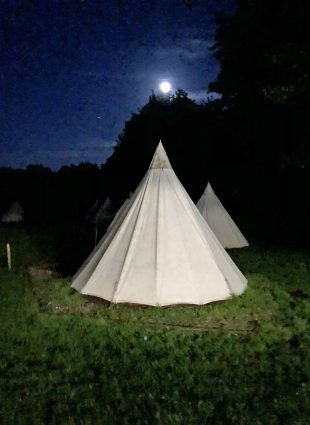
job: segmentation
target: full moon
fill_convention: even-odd
[[[171,89],[171,84],[169,82],[165,81],[160,84],[160,88],[163,93],[168,93]]]

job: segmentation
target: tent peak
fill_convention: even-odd
[[[172,168],[169,160],[165,150],[161,141],[160,141],[157,147],[153,157],[149,168],[152,169],[170,169]]]
[[[205,196],[209,193],[213,192],[213,190],[209,181],[205,187],[204,191],[203,192],[203,196]]]

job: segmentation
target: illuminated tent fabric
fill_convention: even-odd
[[[204,304],[214,301],[227,299],[233,295],[239,295],[246,289],[247,281],[218,241],[174,173],[161,142],[157,148],[148,171],[132,196],[123,206],[117,215],[115,220],[97,246],[73,278],[72,287],[84,294],[102,298],[114,303],[135,303],[147,305],[192,304]]]
[[[197,207],[224,248],[240,248],[249,246],[248,242],[244,237],[218,198],[211,187],[209,182],[202,196],[198,202]]]
[[[6,223],[17,223],[23,220],[23,217],[24,211],[20,204],[18,202],[14,202],[10,207],[8,211],[4,214],[3,214],[1,218],[1,222]]]

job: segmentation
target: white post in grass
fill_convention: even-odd
[[[7,257],[8,269],[11,270],[11,248],[9,243],[7,243],[6,246],[7,253]]]

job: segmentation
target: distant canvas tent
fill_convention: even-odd
[[[224,248],[240,248],[249,246],[248,242],[244,237],[237,226],[232,219],[214,192],[209,182],[202,196],[198,202],[197,207]]]
[[[233,295],[239,295],[246,289],[247,281],[216,238],[179,181],[172,168],[161,142],[157,148],[148,171],[137,188],[132,197],[123,204],[113,223],[99,243],[73,278],[72,287],[81,293],[105,299],[113,303],[134,303],[147,305],[202,304],[229,298]]]
[[[17,223],[23,220],[23,217],[24,211],[20,204],[18,202],[14,202],[10,207],[8,211],[4,214],[3,214],[1,218],[1,222],[6,223]]]
[[[97,199],[87,212],[85,216],[85,218],[87,221],[91,221],[93,220],[98,209],[99,203]]]
[[[102,205],[97,211],[94,215],[91,221],[95,224],[99,224],[106,220],[111,214],[111,208],[112,206],[111,201],[109,197],[107,197]]]
[[[112,204],[109,198],[110,197],[107,197],[101,207],[99,207],[99,203],[97,199],[95,202],[89,210],[86,215],[86,220],[95,225],[95,237],[94,239],[96,241],[94,242],[95,246],[97,245],[98,233],[98,225],[102,224],[102,223],[106,222],[107,219],[111,218],[112,208]]]
[[[113,219],[108,228],[109,231],[110,229],[118,223],[121,217],[123,217],[124,212],[128,211],[127,210],[127,207],[130,203],[131,197],[132,199],[133,193],[131,192],[130,191],[129,198],[127,198],[116,213]]]
[[[123,214],[127,207],[130,202],[130,200],[128,197],[121,206],[119,210],[118,210],[108,228],[109,229],[111,229],[118,221],[120,217],[122,217]]]
[[[112,206],[112,204],[109,197],[108,196],[100,207],[99,206],[99,202],[97,199],[92,206],[87,212],[84,218],[94,224],[101,224],[106,219],[111,216]]]

